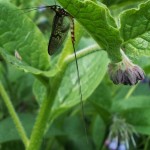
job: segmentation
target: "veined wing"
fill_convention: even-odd
[[[56,13],[54,17],[52,29],[52,31],[49,42],[48,47],[48,53],[51,55],[55,53],[59,48],[62,44],[66,37],[70,27],[70,24],[69,20],[67,16],[61,15]]]

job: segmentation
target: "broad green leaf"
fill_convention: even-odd
[[[14,140],[20,140],[20,138],[18,134],[14,124],[11,118],[9,117],[5,119],[0,121],[0,141],[1,143]],[[35,116],[30,114],[23,114],[19,115],[19,117],[20,118],[23,125],[27,133],[27,134],[29,138],[33,125],[35,120]]]
[[[121,111],[121,112],[125,111],[129,109],[130,109],[134,108],[133,109],[137,108],[141,109],[146,108],[144,109],[149,108],[150,108],[150,103],[149,96],[134,96],[136,97],[131,97],[127,99],[123,99],[119,101],[114,101],[112,106],[112,110],[115,112],[116,110],[116,112]]]
[[[117,21],[120,16],[120,14],[126,10],[132,9],[133,8],[137,8],[139,4],[143,2],[143,0],[142,0],[137,1],[139,0],[135,1],[136,0],[131,1],[125,1],[127,0],[123,1],[121,2],[123,3],[119,3],[109,6],[109,10],[110,9],[112,15],[116,18]]]
[[[64,120],[63,128],[67,135],[66,139],[74,143],[68,147],[70,148],[67,149],[78,150],[93,150],[92,145],[91,143],[90,145],[90,141],[88,145],[87,142],[86,136],[84,130],[85,132],[83,125],[83,124],[80,117],[74,116],[70,117],[66,117]]]
[[[150,95],[150,89],[148,83],[139,83],[138,85],[134,86],[125,86],[123,85],[119,86],[119,87],[116,93],[113,98],[113,101],[120,101],[121,99],[125,99],[126,97],[130,98],[129,99],[129,101],[131,96],[132,98],[140,96],[140,97],[144,96],[145,97]],[[127,100],[128,102],[128,99],[124,100],[126,101]],[[129,93],[130,96],[129,97],[128,96]],[[131,91],[131,95],[130,93]]]
[[[27,104],[28,102],[26,101],[30,101],[32,99],[33,95],[31,91],[32,91],[32,85],[34,80],[33,76],[29,74],[24,74],[26,73],[22,72],[15,68],[10,65],[7,65],[7,68],[4,74],[3,74],[5,82],[5,86],[6,90],[10,91],[9,92],[9,96],[10,96],[12,101],[13,101],[14,106],[15,106],[21,103],[21,102],[25,102],[25,100]]]
[[[112,102],[111,90],[106,84],[105,85],[103,81],[96,89],[88,99],[89,100],[92,102],[94,102],[98,105],[100,105],[105,108],[108,109],[110,109]]]
[[[21,140],[19,136],[15,126],[11,118],[9,117],[5,119],[0,121],[0,141],[1,143],[11,141],[17,140]],[[23,113],[18,115],[20,116],[19,117],[28,136],[29,138],[30,136],[30,134],[32,130],[32,128],[34,124],[36,117],[35,115],[26,113],[27,114]],[[57,124],[61,125],[60,124],[60,122],[54,122],[54,123],[46,134],[45,137],[50,138],[48,137],[53,137],[58,135],[63,136],[67,135],[66,134],[63,130],[61,130]]]
[[[118,88],[115,92],[114,96],[112,100],[115,101],[121,101],[119,100],[125,98],[128,93],[132,87],[130,86],[118,85],[114,85],[118,87]]]
[[[111,115],[110,110],[109,110],[104,107],[103,106],[103,105],[95,103],[97,102],[92,102],[93,106],[94,106],[96,111],[107,125],[108,121],[109,123],[110,117]]]
[[[150,18],[150,10],[149,12],[150,5],[150,1],[149,1],[142,4],[140,5],[138,9],[131,9],[124,12],[122,14],[120,18],[121,22],[121,27],[120,29],[121,35],[124,41],[125,52],[133,59],[136,59],[137,55],[138,57],[145,56],[147,59],[147,61],[150,57],[150,42],[149,44],[150,38],[150,26],[149,22]]]
[[[109,11],[107,7],[101,3],[99,5],[89,0],[87,0],[83,2],[76,0],[65,0],[67,1],[62,0],[58,0],[58,1],[74,18],[88,31],[98,44],[108,52],[109,56],[112,60],[119,61],[120,61],[121,57],[120,56],[120,46],[122,41],[120,38],[119,31],[117,28],[116,24]]]
[[[148,81],[147,83],[141,83],[137,86],[135,90],[132,94],[132,96],[138,97],[142,96],[140,97],[149,97],[150,95],[150,89]]]
[[[43,70],[45,70],[49,69],[50,65],[50,59],[47,50],[47,43],[42,34],[33,22],[14,6],[11,3],[5,2],[2,0],[0,0],[0,46],[12,55],[14,55],[15,51],[16,50],[17,50],[22,58],[23,61],[30,66]]]
[[[124,5],[131,4],[132,2],[132,4],[137,2],[141,2],[144,0],[135,0],[137,1],[133,0],[101,0],[104,4],[108,5],[108,6],[121,4]]]
[[[83,98],[84,102],[90,96],[99,84],[103,78],[107,70],[107,67],[109,60],[105,52],[101,51],[97,52],[96,52],[84,57],[78,60],[79,64],[79,69]],[[69,110],[70,109],[74,106],[80,103],[80,99],[78,82],[76,68],[75,63],[73,63],[69,65],[60,87],[54,104],[52,114],[51,112],[51,117],[54,118],[56,117],[65,111]]]
[[[92,133],[94,143],[96,146],[96,150],[100,150],[103,144],[104,138],[105,138],[106,126],[103,121],[101,117],[99,116],[97,116],[93,122]]]
[[[150,135],[150,127],[148,126],[144,126],[134,125],[134,127],[138,132],[139,133],[147,135]]]
[[[141,67],[145,69],[145,68],[149,68],[149,73],[150,71],[150,57],[146,56],[141,56],[138,60],[138,65],[139,63]]]
[[[9,54],[4,50],[0,48],[0,52],[3,57],[5,61],[9,63],[19,70],[23,71],[27,73],[31,73],[35,75],[39,75],[47,77],[51,77],[55,75],[57,71],[57,70],[54,69],[49,71],[43,71],[37,68],[33,67],[28,64],[23,60],[20,60],[16,58],[16,57]]]
[[[46,95],[46,88],[39,80],[35,80],[33,87],[33,92],[38,103],[40,105],[44,99]]]
[[[112,102],[111,92],[109,88],[110,87],[108,87],[103,83],[105,82],[101,83],[93,93],[88,99],[94,107],[96,111],[106,123],[109,119],[110,115],[110,110]]]
[[[133,109],[129,109],[123,112],[122,114],[126,121],[136,127],[137,131],[138,131],[139,128],[139,132],[143,132],[145,135],[144,130],[150,131],[150,108],[131,108]],[[148,134],[150,134],[149,132]]]
[[[142,96],[138,96],[136,97],[132,97],[128,99],[122,100],[119,102],[120,101],[115,101],[112,106],[112,109],[113,113],[118,113],[123,116],[126,121],[131,124],[134,125],[135,129],[140,133],[145,134],[150,134],[150,117],[149,119],[150,111],[150,103],[149,96],[146,97]]]

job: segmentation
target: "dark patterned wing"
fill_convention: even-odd
[[[70,23],[67,16],[61,15],[59,14],[58,16],[57,12],[54,17],[52,31],[49,42],[48,49],[48,53],[51,55],[53,55],[59,48],[62,44],[66,37],[70,27]]]

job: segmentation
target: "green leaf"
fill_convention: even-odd
[[[78,60],[79,65],[79,69],[81,84],[82,92],[83,96],[83,100],[87,100],[87,99],[93,92],[99,84],[103,78],[107,70],[107,67],[109,60],[105,52],[101,51],[93,53],[92,54],[81,58],[81,59]],[[74,106],[80,103],[80,99],[78,82],[76,68],[75,63],[72,63],[67,69],[64,77],[60,87],[54,104],[52,114],[51,112],[51,117],[54,118],[66,111],[70,109]]]
[[[106,124],[109,122],[111,114],[109,110],[104,107],[100,104],[95,103],[97,102],[92,102],[92,103],[95,108],[97,112],[101,117]]]
[[[124,5],[127,3],[127,4],[132,3],[132,4],[137,2],[144,1],[142,0],[135,0],[137,1],[133,0],[103,0],[102,2],[107,5],[108,5],[108,6],[121,4]]]
[[[46,96],[46,88],[39,80],[35,80],[33,87],[33,92],[39,105],[43,103],[42,102]]]
[[[114,3],[113,5],[113,1],[111,1],[112,3],[111,7],[110,5],[108,6],[110,10],[112,15],[116,18],[116,21],[120,16],[120,14],[126,10],[132,9],[133,8],[137,8],[140,3],[144,1],[142,0],[136,0],[138,1],[132,0],[128,0],[130,1],[125,0],[123,1],[121,0],[118,4],[118,1],[116,5],[114,1]]]
[[[0,141],[1,143],[14,140],[20,140],[20,138],[13,122],[11,118],[9,117],[5,119],[0,121],[0,134],[1,132],[0,137]],[[19,117],[20,118],[23,125],[27,133],[27,134],[29,138],[33,125],[35,120],[35,116],[30,114],[23,114],[19,115]]]
[[[150,103],[149,96],[139,96],[135,97],[132,97],[126,100],[116,101],[113,103],[112,108],[111,110],[116,113],[118,113],[122,115],[128,123],[132,124],[139,133],[146,134],[150,135],[150,117],[149,119],[150,111]]]
[[[138,60],[138,65],[139,63],[141,67],[144,68],[145,71],[145,68],[148,68],[150,73],[150,60],[149,62],[150,58],[147,56],[141,56]]]
[[[135,60],[138,55],[138,57],[145,56],[147,59],[150,58],[150,45],[149,40],[150,42],[150,35],[149,37],[150,31],[150,26],[149,22],[150,18],[150,10],[149,12],[150,5],[150,1],[140,5],[138,9],[131,9],[124,12],[122,14],[120,18],[121,22],[121,26],[120,31],[122,37],[124,41],[124,45],[126,53],[127,54]]]
[[[130,97],[132,98],[140,96],[138,97],[144,97],[149,96],[150,91],[148,83],[147,84],[145,83],[138,83],[140,84],[136,85],[136,87],[126,86],[122,86],[124,85],[119,86],[117,91],[116,92],[116,93],[113,98],[113,101],[119,101],[123,99],[123,100],[128,101],[128,99],[124,99],[127,97],[129,97],[129,99],[130,101]],[[129,94],[130,96],[127,95]],[[131,95],[130,94],[131,91]]]
[[[6,83],[5,86],[7,91],[8,89],[9,93],[9,94],[13,103],[15,106],[19,104],[21,102],[26,101],[28,100],[29,102],[31,98],[32,100],[33,94],[31,93],[32,89],[32,85],[34,80],[33,76],[29,74],[25,74],[22,72],[18,70],[10,65],[7,65],[7,72],[4,73],[3,76],[4,74],[4,79]]]
[[[111,89],[105,84],[103,83],[105,82],[102,82],[93,93],[88,99],[89,100],[92,102],[94,102],[98,105],[100,105],[106,109],[110,109],[112,102]]]
[[[149,108],[150,108],[150,103],[149,96],[134,96],[136,97],[131,97],[127,99],[123,99],[119,101],[114,101],[112,106],[112,110],[117,111],[115,112],[121,111],[121,112],[125,111],[129,109],[133,109],[137,108],[141,109],[146,108],[144,109]]]
[[[92,134],[94,143],[96,146],[96,150],[100,150],[103,144],[104,139],[105,137],[106,127],[102,119],[102,118],[99,117],[101,116],[97,116],[93,122]]]
[[[39,75],[47,77],[51,77],[55,75],[57,71],[57,70],[54,69],[49,71],[44,71],[37,68],[31,66],[25,62],[23,61],[25,60],[20,60],[16,58],[16,57],[9,54],[4,50],[0,48],[0,52],[5,61],[9,63],[19,70],[23,71],[27,73],[31,73],[35,75]]]
[[[112,60],[119,61],[121,60],[120,50],[121,41],[118,29],[117,28],[116,24],[109,11],[107,7],[101,3],[99,5],[89,0],[87,0],[83,2],[76,0],[65,0],[67,1],[62,0],[58,0],[58,1],[74,18],[88,31],[98,44],[108,52],[109,56]]]
[[[87,141],[83,126],[82,122],[80,117],[74,116],[70,117],[66,117],[64,120],[63,128],[67,135],[67,138],[69,142],[70,140],[73,144],[69,146],[68,150],[69,149],[76,150],[93,150],[92,146],[93,145],[89,143],[88,145],[87,142]]]
[[[26,16],[14,6],[10,3],[5,2],[2,0],[0,0],[0,46],[12,55],[14,55],[15,51],[16,50],[17,50],[22,58],[23,61],[30,66],[43,70],[45,70],[49,69],[50,65],[50,59],[47,50],[47,43],[42,34],[33,22]]]
[[[10,141],[19,140],[20,140],[20,138],[17,131],[15,126],[11,118],[9,117],[5,119],[0,121],[0,134],[1,132],[0,137],[0,142],[2,143]],[[32,114],[24,113],[20,114],[19,113],[19,117],[23,125],[23,126],[25,129],[28,136],[29,138],[32,130],[32,128],[33,127],[35,120],[36,116]],[[61,129],[60,130],[57,124],[59,124],[60,126],[60,121],[56,124],[55,122],[48,131],[45,136],[47,137],[47,138],[56,136],[60,135],[62,136],[67,134]]]
[[[94,107],[96,111],[107,124],[107,120],[108,121],[111,114],[110,113],[111,104],[112,104],[111,92],[109,88],[110,87],[108,87],[103,83],[101,84],[100,84],[90,97],[88,99]]]
[[[134,127],[136,130],[137,132],[138,130],[138,134],[139,133],[147,135],[150,135],[150,127],[148,126],[144,126],[134,125]]]
[[[136,127],[138,127],[135,129],[140,129],[139,132],[142,132],[143,129],[143,135],[144,133],[145,135],[144,130],[150,131],[150,116],[149,118],[150,114],[150,108],[131,108],[133,109],[129,109],[123,112],[123,114],[122,114],[126,121]],[[149,132],[148,134],[150,134]]]

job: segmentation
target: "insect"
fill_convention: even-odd
[[[74,37],[74,21],[72,16],[62,8],[61,7],[57,5],[52,5],[54,6],[49,6],[54,12],[55,10],[55,15],[53,21],[52,31],[49,42],[48,47],[48,52],[50,55],[54,54],[57,49],[61,46],[66,37],[69,30],[70,28],[71,30],[72,44],[74,45],[75,40]],[[70,25],[69,23],[66,17],[68,17],[70,20]]]
[[[49,6],[43,6],[39,8],[42,9],[49,9],[54,11],[55,13],[53,20],[52,29],[52,30],[49,41],[48,46],[48,51],[49,55],[53,55],[59,48],[63,43],[68,33],[68,32],[70,28],[71,35],[71,39],[73,47],[75,59],[76,66],[77,72],[77,77],[79,89],[80,98],[82,113],[83,121],[86,135],[87,137],[87,131],[85,123],[84,107],[83,104],[83,97],[82,93],[80,77],[78,64],[77,57],[75,49],[75,43],[74,26],[74,19],[72,15],[71,15],[61,7],[57,5],[56,6],[56,2],[55,5]],[[38,8],[34,8],[32,9],[36,9]]]
[[[75,43],[74,30],[74,20],[72,16],[73,15],[71,15],[61,7],[55,4],[55,5],[48,6],[34,7],[27,11],[28,12],[32,11],[33,10],[38,10],[36,9],[42,10],[49,9],[54,11],[55,13],[53,20],[51,36],[50,37],[48,47],[48,51],[49,55],[52,55],[60,48],[64,41],[68,33],[68,32],[70,28],[71,34],[71,38],[73,46],[73,48]]]
[[[75,60],[76,64],[77,74],[79,89],[80,98],[82,113],[83,121],[85,129],[86,136],[87,136],[87,132],[85,122],[84,108],[83,103],[83,97],[82,93],[80,77],[78,64],[77,57],[75,49],[75,44],[74,27],[74,20],[72,16],[66,11],[64,9],[57,5],[52,5],[54,6],[45,6],[48,7],[54,11],[55,11],[55,15],[53,21],[52,31],[49,42],[48,47],[48,53],[51,55],[53,55],[57,49],[61,46],[70,28],[71,32],[71,38],[74,52]],[[68,17],[70,21],[70,24],[66,23],[66,17]]]

